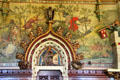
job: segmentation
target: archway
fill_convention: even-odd
[[[75,56],[75,52],[71,44],[61,36],[60,36],[54,32],[50,26],[51,26],[51,23],[49,23],[49,30],[45,33],[39,36],[35,39],[33,41],[29,46],[27,49],[26,53],[25,54],[25,61],[31,66],[32,70],[32,79],[35,80],[37,79],[37,75],[39,71],[44,70],[48,70],[52,71],[54,70],[58,70],[62,73],[63,79],[64,80],[68,80],[68,70],[71,69],[71,65],[70,67],[72,61],[74,60],[76,55]]]

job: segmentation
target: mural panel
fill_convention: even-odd
[[[51,48],[50,50],[50,48],[46,48],[46,50],[44,50],[40,57],[39,64],[39,65],[44,66],[58,66],[62,65],[62,60],[60,60],[61,57],[59,53],[57,52],[55,52],[57,51]]]
[[[38,35],[37,33],[37,29],[38,27],[42,27],[42,32],[44,33],[48,30],[48,26],[46,23],[46,9],[51,6],[55,11],[55,15],[53,27],[54,31],[57,32],[58,30],[62,30],[61,35],[65,37],[66,35],[71,34],[71,36],[67,39],[69,39],[74,43],[79,42],[80,46],[76,54],[79,54],[83,56],[83,60],[80,61],[85,64],[83,65],[86,66],[91,66],[95,67],[97,66],[106,67],[110,67],[112,66],[113,58],[114,53],[112,53],[112,48],[110,42],[110,38],[109,31],[105,31],[107,36],[103,39],[101,38],[98,31],[109,25],[113,23],[117,17],[116,5],[102,5],[101,8],[101,21],[99,22],[96,17],[95,13],[95,5],[86,5],[66,4],[47,4],[27,3],[9,3],[7,10],[3,15],[1,11],[0,18],[0,63],[16,63],[20,60],[17,60],[15,56],[16,56],[17,53],[22,53],[24,54],[25,49],[21,47],[21,43],[24,41],[27,45],[28,44],[32,41],[29,38],[32,30],[34,36]],[[5,7],[1,7],[1,9],[3,8]]]

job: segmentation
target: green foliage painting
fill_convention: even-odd
[[[65,5],[59,4],[48,4],[42,5],[44,4],[26,3],[10,3],[9,6],[9,13],[5,20],[4,18],[0,13],[0,63],[11,62],[15,62],[19,61],[15,58],[17,52],[23,53],[24,55],[24,49],[20,47],[20,44],[23,40],[27,42],[28,44],[30,41],[28,35],[32,30],[36,36],[37,35],[36,30],[37,27],[41,27],[43,28],[43,32],[46,32],[48,28],[47,24],[46,23],[46,18],[45,13],[46,15],[46,9],[51,6],[51,7],[55,9],[55,15],[53,27],[54,31],[56,32],[59,27],[62,27],[63,31],[63,36],[65,36],[67,32],[70,32],[72,35],[72,40],[73,42],[76,40],[79,42],[80,46],[80,48],[78,49],[76,54],[80,54],[84,56],[84,59],[80,61],[86,63],[90,61],[94,63],[108,63],[112,64],[113,56],[111,45],[109,41],[109,34],[107,38],[103,39],[101,39],[97,31],[103,27],[110,24],[116,19],[117,15],[116,9],[113,7],[114,5],[109,6],[112,8],[104,7],[106,8],[102,10],[103,14],[102,21],[100,22],[98,22],[94,12],[95,10],[95,6],[93,5],[85,5],[87,6],[79,5],[73,5],[63,4]],[[73,18],[74,21],[74,19],[76,20],[75,22],[76,26],[72,26],[74,27],[70,28],[70,22]],[[109,14],[107,13],[111,12],[114,14]]]

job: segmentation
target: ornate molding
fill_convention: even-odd
[[[107,77],[107,76],[104,72],[106,71],[104,70],[88,70],[90,69],[86,70],[82,69],[80,70],[70,70],[68,71],[69,77],[73,77],[82,76],[98,76],[96,77],[100,76]],[[11,76],[9,75],[13,76],[18,75],[18,76],[23,75],[24,76],[28,75],[31,76],[32,74],[32,70],[31,69],[29,70],[21,70],[17,69],[19,70],[11,69],[9,69],[5,70],[7,69],[3,69],[1,70],[0,68],[0,76]]]
[[[117,80],[119,80],[120,74],[120,72],[108,72],[107,75],[111,77],[113,77]]]
[[[117,80],[119,80],[120,76],[120,70],[118,69],[109,69],[105,71],[106,75],[110,76],[108,77],[113,77]]]
[[[43,31],[42,27],[38,27],[37,30],[37,34],[39,35],[35,36],[36,35],[32,32],[30,32],[29,36],[28,34],[30,41],[30,43],[26,43],[24,40],[21,44],[21,47],[23,47],[24,51],[25,54],[23,55],[19,53],[16,57],[17,58],[21,60],[19,63],[20,69],[24,69],[29,67],[33,65],[31,65],[32,61],[32,57],[36,49],[43,43],[47,41],[53,41],[62,46],[65,51],[67,53],[65,53],[68,57],[68,63],[70,63],[70,62],[75,60],[79,58],[76,58],[76,52],[79,47],[80,47],[79,42],[76,41],[72,42],[71,37],[72,39],[72,35],[69,31],[65,36],[65,39],[64,36],[62,34],[62,29],[59,28],[57,31],[59,32],[55,32],[52,27],[54,15],[54,11],[50,6],[48,10],[47,8],[47,14],[48,24],[49,30],[48,28],[47,32],[43,33]]]
[[[17,76],[15,77],[20,76],[26,76],[30,77],[32,74],[32,70],[21,70],[17,69],[19,70],[15,69],[0,69],[0,76],[12,76],[10,77],[15,76],[13,77]]]
[[[69,75],[70,77],[74,77],[77,76],[75,77],[80,76],[94,76],[101,77],[99,76],[103,77],[107,77],[107,76],[104,72],[106,71],[104,70],[94,70],[90,69],[92,70],[88,69],[89,70],[85,69],[80,69],[82,70],[69,70]]]

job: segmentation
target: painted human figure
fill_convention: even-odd
[[[48,56],[47,60],[48,58],[47,62],[46,60],[48,66],[54,65],[53,64],[53,56]]]
[[[43,55],[43,65],[50,66],[54,65],[53,60],[53,55],[54,55],[52,51],[50,50],[51,51],[48,50],[46,54],[45,55],[44,57]]]
[[[19,39],[20,35],[19,37],[19,31],[17,26],[12,26],[14,27],[10,29],[10,34],[11,40],[13,44],[18,44],[20,41],[20,37]]]

